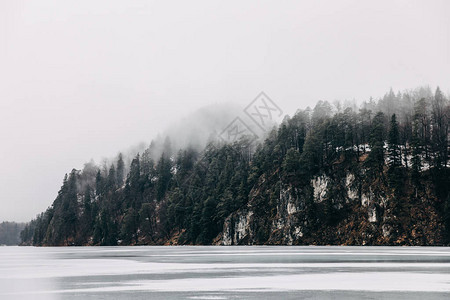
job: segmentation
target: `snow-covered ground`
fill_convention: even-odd
[[[427,298],[450,298],[450,248],[423,247],[270,247],[86,247],[58,248],[0,247],[0,299],[27,299],[94,298],[103,297],[107,298],[210,299],[235,299],[239,298],[254,299],[274,299],[310,297],[315,298],[328,298],[334,295],[345,298],[373,297],[414,299]]]

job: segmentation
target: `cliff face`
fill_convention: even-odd
[[[434,197],[429,191],[406,204],[411,207],[410,215],[400,219],[392,213],[392,203],[397,199],[387,196],[384,191],[390,190],[387,186],[370,186],[366,191],[362,191],[362,185],[358,183],[354,174],[348,172],[345,177],[334,179],[325,174],[314,177],[308,186],[302,190],[291,185],[285,185],[281,188],[276,206],[276,213],[270,221],[271,224],[265,244],[293,245],[297,244],[307,244],[374,245],[394,245],[398,244],[419,245],[438,245],[442,243],[443,227],[442,220],[433,203]],[[225,220],[221,237],[216,243],[220,245],[252,245],[261,243],[257,231],[261,222],[254,211],[256,206],[255,195],[261,192],[258,186],[252,193],[248,205],[232,214]],[[311,197],[316,208],[325,208],[330,201],[336,214],[341,214],[340,218],[331,224],[319,219],[311,219],[306,208]],[[332,190],[341,189],[343,192],[340,197],[329,199]],[[373,188],[381,192],[375,195]]]

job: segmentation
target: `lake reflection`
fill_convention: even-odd
[[[219,247],[209,246],[187,247],[68,247],[64,248],[0,247],[0,299],[84,299],[88,298],[121,299],[330,299],[340,298],[355,299],[450,299],[450,248],[436,247],[323,247],[253,246]]]

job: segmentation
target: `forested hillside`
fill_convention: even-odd
[[[381,99],[364,102],[360,106],[319,101],[313,109],[300,110],[269,133],[264,141],[256,146],[248,144],[245,138],[233,144],[213,142],[201,150],[193,148],[173,149],[169,138],[162,144],[152,143],[147,150],[133,158],[129,166],[125,164],[121,154],[112,165],[103,166],[87,163],[82,170],[73,170],[65,176],[60,190],[52,205],[28,224],[21,234],[22,244],[45,245],[223,244],[336,244],[359,245],[441,245],[450,243],[450,176],[448,123],[450,114],[449,102],[439,88],[433,93],[427,89],[395,94],[392,90]]]

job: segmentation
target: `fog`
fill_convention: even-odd
[[[450,73],[450,3],[446,1],[261,1],[77,1],[73,2],[44,0],[36,1],[5,0],[0,2],[0,221],[27,221],[52,203],[62,182],[64,174],[92,159],[101,164],[103,157],[110,158],[141,143],[147,144],[173,124],[181,124],[183,129],[192,124],[192,114],[203,107],[220,107],[232,101],[239,112],[261,92],[265,91],[284,112],[290,114],[319,100],[367,100],[370,96],[380,97],[391,88],[401,90],[427,85],[433,89],[438,85],[448,93]],[[236,113],[224,109],[222,122]]]

